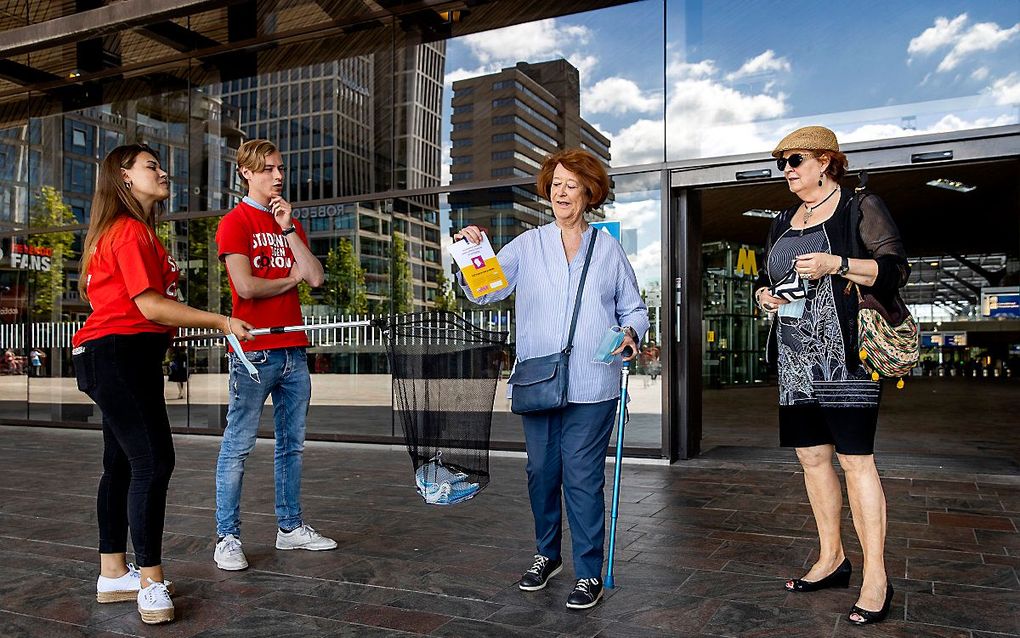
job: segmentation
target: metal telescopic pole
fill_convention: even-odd
[[[317,324],[310,324],[290,326],[282,326],[266,328],[258,328],[250,331],[253,336],[299,332],[303,332],[339,328],[364,327],[377,324],[378,320],[361,320],[363,321],[340,322]],[[178,343],[183,342],[210,339],[217,339],[225,336],[220,332],[206,332],[204,333],[176,337],[174,341]]]
[[[613,572],[615,552],[615,539],[619,505],[620,486],[625,428],[626,405],[629,374],[629,361],[624,361],[621,373],[621,387],[617,433],[617,438],[612,499],[610,536],[605,587],[610,590],[615,586]]]

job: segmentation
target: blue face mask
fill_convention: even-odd
[[[806,304],[806,298],[802,298],[797,300],[789,302],[785,304],[779,305],[777,313],[779,317],[785,317],[798,319],[802,317],[804,313]]]
[[[616,355],[610,354],[621,345],[626,335],[619,326],[613,326],[606,332],[595,353],[592,360],[594,362],[608,365],[612,363]]]
[[[251,379],[257,383],[261,384],[259,373],[255,367],[246,357],[236,336],[232,333],[226,335],[226,339],[232,348],[235,354],[247,371]]]

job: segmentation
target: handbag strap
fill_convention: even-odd
[[[596,229],[592,228],[592,236],[586,254],[585,261],[577,291],[570,328],[567,346],[562,352],[569,355],[572,349],[572,344],[575,332],[584,287],[593,252],[596,239],[600,231]]]
[[[866,171],[861,171],[859,178],[859,184],[855,188],[854,193],[851,198],[850,207],[850,220],[849,229],[851,241],[851,258],[863,258],[863,252],[861,248],[860,232],[861,216],[860,208],[862,200],[866,194],[866,190],[868,179],[868,175]]]

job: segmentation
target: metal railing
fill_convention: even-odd
[[[27,348],[71,348],[73,334],[81,328],[84,322],[65,322],[0,323],[0,348],[22,349]],[[379,330],[371,326],[356,326],[314,330],[307,333],[312,347],[324,347],[338,345],[349,347],[384,347],[383,336]],[[514,341],[513,311],[470,310],[459,314],[467,321],[481,328],[491,330],[506,330],[510,332],[510,343]],[[303,322],[308,325],[348,322],[368,321],[382,316],[371,314],[353,315],[319,315],[303,317]],[[193,347],[206,347],[223,344],[218,338],[191,342]],[[200,334],[207,331],[201,329],[185,328],[178,331],[181,336]]]

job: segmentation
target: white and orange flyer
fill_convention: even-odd
[[[450,253],[460,268],[468,286],[476,298],[506,287],[508,283],[486,234],[482,232],[482,242],[476,245],[465,239],[455,242],[450,247]]]

